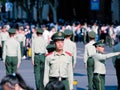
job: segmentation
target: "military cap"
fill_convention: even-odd
[[[37,28],[37,33],[43,33],[43,30],[39,28]]]
[[[104,42],[103,44],[104,40],[100,40],[98,41],[92,45],[97,46],[104,47]]]
[[[17,31],[13,28],[11,28],[8,30],[8,34],[9,33],[15,34],[16,32]]]
[[[72,35],[73,32],[71,30],[67,29],[64,31],[64,33],[67,37],[67,35]]]
[[[55,45],[53,44],[48,44],[46,48],[47,50],[50,49],[55,49]]]
[[[52,40],[64,40],[65,36],[63,32],[59,32],[55,33],[52,37]]]
[[[96,33],[94,31],[90,31],[89,33],[88,31],[88,36],[91,38],[95,38],[96,37]]]

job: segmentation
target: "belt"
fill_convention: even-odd
[[[45,53],[35,53],[35,55],[45,55]]]
[[[59,77],[49,77],[50,80],[56,80],[60,81],[67,80],[67,78]]]
[[[106,76],[105,75],[105,74],[94,73],[94,75]]]

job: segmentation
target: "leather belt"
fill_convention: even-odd
[[[94,73],[94,75],[106,76],[105,75],[105,74]]]
[[[60,81],[67,80],[67,78],[59,77],[49,77],[50,80],[56,80]]]

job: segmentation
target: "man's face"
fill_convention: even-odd
[[[63,50],[64,42],[64,40],[56,40],[55,43],[56,48],[58,51]]]
[[[98,46],[97,47],[97,51],[101,52],[99,53],[104,53],[104,47]]]

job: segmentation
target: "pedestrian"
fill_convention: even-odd
[[[71,53],[63,50],[64,44],[64,33],[60,32],[55,33],[52,37],[53,42],[54,40],[55,47],[55,51],[53,51],[53,52],[46,55],[45,64],[44,79],[44,86],[46,86],[49,81],[53,81],[58,80],[63,82],[65,86],[65,90],[73,90],[73,72],[72,61],[72,57]]]
[[[8,30],[10,38],[7,40],[5,42],[3,50],[3,61],[5,64],[6,70],[6,74],[11,74],[17,72],[18,67],[19,68],[21,61],[21,56],[20,45],[18,41],[16,40],[14,36],[15,36],[16,30],[12,28]]]
[[[2,90],[34,90],[34,89],[28,86],[20,74],[16,73],[12,73],[14,74],[5,75],[7,76],[3,77],[3,79],[2,79],[0,84],[2,88]]]
[[[95,41],[98,41],[99,39],[99,35],[98,34],[99,30],[98,32],[99,28],[99,25],[98,27],[97,22],[94,22],[92,26],[92,30],[96,33]]]
[[[105,75],[106,73],[105,60],[114,56],[120,55],[120,52],[116,52],[107,54],[104,54],[104,45],[102,40],[99,41],[93,44],[96,48],[96,55],[95,53],[92,57],[94,58],[94,73],[93,80],[96,90],[105,90]]]
[[[118,90],[120,90],[120,56],[116,56],[114,57],[113,58],[113,62],[116,72],[117,80],[118,86]],[[116,44],[113,48],[113,52],[119,52],[120,50],[120,31],[117,35],[117,36],[119,40],[118,44]]]
[[[9,39],[9,33],[8,33],[6,25],[4,25],[1,33],[0,34],[0,45],[2,48],[2,56],[3,54],[3,50],[5,41],[8,39]]]
[[[87,70],[88,82],[88,90],[93,90],[93,78],[94,64],[94,60],[91,56],[95,54],[96,52],[96,50],[94,46],[92,45],[95,43],[96,33],[94,31],[90,31],[89,33],[88,31],[88,35],[90,39],[89,43],[85,45],[84,58],[84,63]]]
[[[65,36],[64,45],[64,50],[67,51],[71,52],[73,58],[72,63],[73,61],[73,68],[75,68],[76,62],[76,58],[77,52],[76,54],[77,50],[76,43],[72,41],[71,40],[72,34],[73,34],[72,30],[66,29],[64,32]]]
[[[32,34],[30,26],[27,22],[25,25],[24,33],[26,38],[25,42],[26,40],[25,44],[26,42],[24,49],[24,57],[23,55],[22,59],[28,59],[28,53],[27,52],[28,50],[31,46],[31,38]]]
[[[35,78],[36,90],[44,90],[43,87],[44,89],[43,82],[44,70],[45,56],[47,50],[46,49],[47,43],[43,37],[42,33],[43,35],[43,30],[39,28],[37,30],[37,37],[33,39],[35,40],[32,41],[32,63],[34,66],[34,74]]]
[[[23,55],[25,44],[26,37],[25,36],[23,33],[24,29],[23,26],[19,26],[18,31],[18,32],[15,36],[16,40],[20,43],[21,55],[22,58],[23,56]]]
[[[50,33],[49,32],[47,29],[46,25],[42,25],[41,27],[43,31],[43,36],[45,40],[46,42],[47,40],[48,45],[50,43],[49,40],[50,37],[49,36]]]

